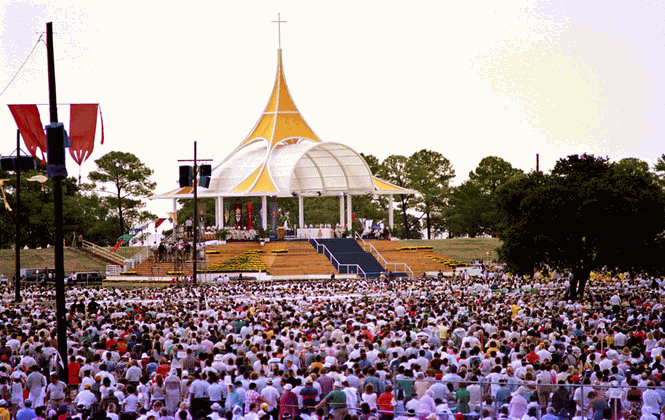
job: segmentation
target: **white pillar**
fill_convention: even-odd
[[[268,219],[267,214],[268,216],[267,200],[267,196],[262,196],[262,218],[261,225],[262,223],[262,228],[267,231],[268,227]]]
[[[388,212],[389,218],[389,228],[391,232],[391,236],[392,235],[392,231],[394,227],[394,223],[393,204],[393,196],[391,193],[389,196]]]
[[[298,195],[298,205],[299,223],[298,227],[300,228],[304,228],[305,227],[304,220],[304,198],[302,195]]]
[[[224,214],[224,200],[222,196],[218,196],[217,199],[216,208],[216,212],[218,219],[217,225],[219,229],[224,229],[225,227]]]
[[[177,199],[174,198],[172,201],[173,206],[172,211],[174,214],[174,216],[177,216]],[[177,224],[177,218],[174,222],[174,225]]]
[[[349,194],[347,194],[347,214],[346,221],[348,225],[347,230],[351,231],[352,229],[352,196]]]
[[[344,198],[344,194],[343,194],[341,195],[340,196],[340,206],[339,208],[340,224],[343,228],[345,223],[344,210],[344,205],[345,201]]]

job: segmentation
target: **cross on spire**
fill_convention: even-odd
[[[279,48],[281,51],[281,23],[287,23],[287,21],[281,21],[280,13],[278,13],[278,20],[276,21],[270,21],[273,23],[278,23],[278,42]]]

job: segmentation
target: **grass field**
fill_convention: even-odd
[[[411,246],[429,245],[437,252],[443,255],[463,262],[468,264],[475,259],[497,259],[496,249],[500,244],[499,239],[473,238],[464,239],[456,238],[454,239],[432,240],[405,240],[399,241],[406,245]],[[93,258],[82,252],[71,248],[65,248],[64,252],[65,266],[65,273],[68,274],[79,271],[105,271],[106,263]],[[21,268],[35,268],[54,267],[54,250],[52,248],[39,250],[32,249],[21,251]],[[4,274],[11,279],[14,273],[15,254],[13,250],[0,250],[0,272]],[[117,252],[127,259],[140,251],[140,247],[121,247]]]
[[[445,256],[468,264],[477,259],[490,259],[497,260],[496,248],[501,245],[501,240],[494,238],[453,238],[455,239],[431,240],[401,240],[401,242],[409,246],[421,246],[425,245],[433,247],[433,250]]]
[[[64,250],[65,273],[68,274],[80,271],[100,271],[104,272],[106,268],[106,262],[92,258],[85,253],[72,248],[66,247]],[[21,250],[21,268],[39,268],[54,267],[54,248],[47,249],[35,249]],[[15,271],[15,253],[13,250],[3,249],[0,252],[0,273],[5,274],[8,278],[12,279]],[[122,247],[118,250],[118,254],[126,258],[130,257],[140,251],[141,247]]]

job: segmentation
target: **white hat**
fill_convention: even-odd
[[[223,356],[220,354],[216,354],[214,357],[214,361],[221,361],[223,360]]]
[[[342,387],[342,385],[341,381],[337,380],[335,382],[334,380],[333,386],[338,387]]]
[[[289,383],[288,383],[284,385],[283,389],[286,390],[292,390],[293,386]]]
[[[221,410],[221,408],[220,404],[216,403],[214,403],[213,405],[212,403],[211,410],[216,411],[217,411]]]
[[[142,359],[144,358],[148,358],[150,357],[146,354],[148,353],[142,353],[141,357]]]

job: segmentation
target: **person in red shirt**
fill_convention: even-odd
[[[528,354],[525,357],[530,364],[532,364],[537,361],[539,360],[539,356],[536,354],[535,349],[535,345],[530,345],[530,350]]]
[[[80,379],[79,375],[81,367],[76,357],[72,355],[69,360],[68,369],[68,387],[72,390],[77,390],[80,383]]]
[[[117,342],[115,339],[115,333],[112,331],[110,331],[108,335],[109,338],[106,341],[106,349],[111,349],[112,346],[117,346],[118,343]]]
[[[380,420],[392,420],[394,415],[394,407],[392,403],[394,397],[392,393],[392,385],[387,385],[383,393],[379,395],[377,401],[377,405],[380,415]]]
[[[167,375],[170,371],[171,367],[168,361],[165,357],[162,357],[162,358],[159,365],[156,370],[156,373],[161,375],[162,377],[166,377]]]

